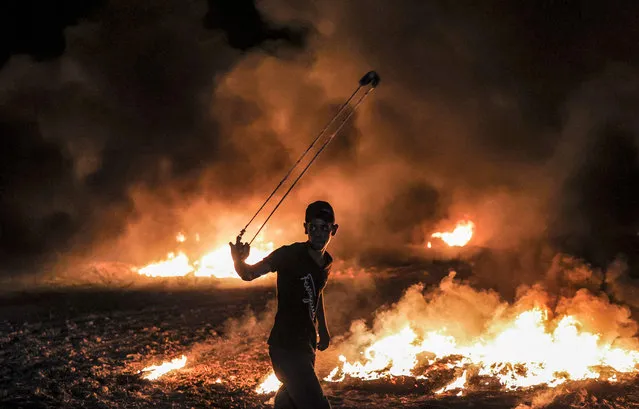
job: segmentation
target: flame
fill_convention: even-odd
[[[467,372],[468,371],[464,370],[462,375],[444,387],[436,391],[435,390],[435,394],[441,394],[452,390],[461,389],[457,396],[462,396],[464,387],[465,387],[467,380]]]
[[[136,270],[140,274],[149,277],[180,277],[185,276],[191,273],[197,277],[240,278],[235,271],[233,262],[228,244],[223,244],[216,249],[207,253],[198,260],[191,262],[188,256],[184,252],[174,253],[169,253],[167,259],[149,264]],[[249,256],[245,262],[253,264],[261,260],[273,251],[274,247],[273,242],[265,242],[259,237],[252,246]],[[177,242],[182,242],[186,241],[186,237],[180,232],[176,237]],[[199,241],[199,235],[196,235],[196,241]]]
[[[446,386],[438,390],[437,394],[465,388],[468,376],[466,369],[472,367],[478,369],[477,375],[496,378],[503,387],[511,390],[540,385],[554,387],[570,380],[601,379],[602,368],[610,368],[619,373],[635,372],[639,363],[639,351],[629,351],[600,342],[600,335],[580,330],[581,324],[575,317],[568,315],[561,317],[554,327],[548,318],[548,312],[540,308],[533,308],[519,314],[500,328],[493,337],[482,336],[467,345],[462,345],[444,329],[427,332],[420,337],[408,324],[396,333],[381,338],[364,350],[362,360],[350,363],[343,355],[339,357],[341,364],[334,368],[324,380],[338,383],[347,377],[369,380],[399,376],[413,376],[419,379],[426,379],[427,375],[415,373],[418,362],[432,366],[445,365],[449,368],[464,368],[463,374]],[[610,381],[615,382],[617,378],[611,376]]]
[[[277,378],[274,372],[271,371],[254,391],[259,394],[264,394],[276,392],[280,388],[281,382]]]
[[[466,245],[472,238],[475,226],[472,221],[467,220],[458,222],[456,226],[452,232],[436,232],[431,235],[431,237],[439,238],[445,242],[448,246],[455,247],[462,247]],[[428,247],[430,248],[431,243],[430,242]]]
[[[339,360],[343,363],[341,369],[341,375],[337,377],[338,372],[341,368],[337,367],[324,379],[330,381],[343,381],[347,375],[356,378],[367,380],[372,380],[390,376],[411,376],[411,370],[417,362],[416,356],[419,352],[413,343],[416,338],[416,333],[407,326],[398,333],[383,338],[375,343],[364,351],[363,355],[366,361],[363,365],[361,362],[349,363],[343,355],[339,355]]]
[[[219,278],[240,278],[235,271],[228,244],[227,244],[203,256],[198,263],[199,267],[193,274],[198,277],[209,277],[213,276]],[[249,264],[257,263],[273,251],[273,243],[265,243],[267,244],[258,243],[259,246],[252,246],[249,256],[246,261]]]
[[[173,253],[169,253],[166,260],[150,264],[137,270],[140,275],[145,275],[148,277],[161,277],[184,276],[192,272],[194,269],[190,264],[188,257],[184,253],[180,252],[177,256]]]
[[[182,243],[186,241],[186,237],[184,233],[180,232],[176,235],[176,240],[178,243]]]
[[[150,372],[142,377],[148,380],[155,380],[167,373],[171,371],[176,370],[182,368],[186,365],[187,358],[184,354],[180,358],[176,358],[170,361],[166,362],[159,365],[154,365],[146,367],[139,372]]]

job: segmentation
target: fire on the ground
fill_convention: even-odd
[[[481,333],[470,340],[456,338],[454,328],[460,323],[450,322],[449,326],[426,331],[414,326],[409,318],[396,318],[392,326],[395,330],[369,335],[366,344],[355,356],[339,355],[339,362],[325,378],[325,382],[342,382],[349,379],[372,380],[399,377],[411,377],[417,380],[428,379],[432,371],[449,370],[456,374],[451,381],[434,392],[438,394],[454,391],[459,396],[467,389],[471,378],[491,379],[499,383],[503,389],[510,390],[541,385],[555,387],[571,380],[594,379],[616,383],[618,374],[637,372],[639,362],[639,349],[617,345],[603,334],[589,331],[577,317],[570,314],[555,314],[548,305],[540,303],[516,314],[500,315],[491,320]],[[236,277],[228,246],[223,245],[193,263],[183,254],[171,255],[167,260],[142,267],[138,272],[151,277],[192,274],[201,276]],[[472,221],[461,221],[452,231],[432,233],[432,237],[441,239],[449,246],[463,247],[471,240],[475,226]],[[144,369],[147,379],[156,379],[168,372],[184,366],[187,360],[184,356],[165,363]],[[263,377],[255,392],[261,394],[275,392],[281,384],[271,371]],[[273,250],[273,244],[262,241],[252,248],[248,262],[257,262]],[[186,238],[180,235],[177,241],[182,241]]]

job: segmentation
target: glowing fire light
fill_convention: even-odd
[[[155,380],[169,372],[175,370],[182,368],[186,365],[187,358],[184,354],[180,358],[176,358],[168,362],[165,362],[159,365],[154,365],[144,368],[139,372],[150,372],[147,374],[143,375],[143,378],[149,380]]]
[[[482,336],[467,345],[459,345],[456,339],[442,330],[428,332],[420,336],[407,324],[401,331],[381,338],[363,351],[363,361],[349,362],[344,356],[340,356],[341,364],[332,370],[325,380],[332,382],[341,382],[347,377],[369,380],[399,376],[413,376],[419,379],[426,379],[426,375],[413,373],[419,361],[418,354],[429,359],[420,358],[422,364],[433,365],[447,358],[449,368],[465,368],[464,373],[450,384],[438,390],[437,394],[458,389],[464,389],[467,381],[466,367],[478,367],[478,376],[495,377],[507,390],[542,385],[554,387],[570,380],[601,379],[601,368],[613,368],[618,374],[636,371],[639,364],[639,351],[631,351],[613,347],[600,341],[600,335],[580,330],[581,324],[572,316],[563,316],[553,327],[546,311],[536,307],[521,313],[509,322],[500,324],[492,337]],[[617,377],[611,377],[613,383]]]
[[[186,236],[184,235],[185,234],[181,232],[177,234],[176,239],[177,242],[182,243],[186,241]]]
[[[225,245],[203,256],[198,263],[199,267],[193,274],[198,277],[209,277],[213,276],[219,278],[239,278],[234,269],[234,265],[230,253],[229,246]],[[259,247],[255,246],[251,248],[250,254],[246,261],[249,265],[260,261],[270,253],[273,249],[273,243],[268,243]]]
[[[363,356],[367,360],[365,364],[359,362],[349,363],[343,355],[339,355],[339,360],[343,363],[341,368],[336,367],[328,376],[325,380],[332,381],[343,381],[346,375],[356,378],[367,380],[377,379],[381,377],[392,376],[412,376],[411,371],[417,362],[416,356],[420,351],[412,344],[416,338],[416,334],[407,326],[398,333],[382,338],[364,351]],[[341,369],[341,376],[337,378],[337,373]]]
[[[458,222],[456,226],[452,232],[437,232],[432,234],[431,237],[439,238],[445,242],[448,246],[455,247],[462,247],[466,245],[472,238],[475,226],[472,221],[462,221]]]
[[[254,391],[259,394],[264,394],[276,392],[280,388],[281,382],[277,378],[274,372],[271,371],[270,373],[261,383]]]
[[[190,264],[187,256],[183,253],[179,253],[177,256],[173,253],[169,253],[167,259],[167,260],[155,263],[152,263],[138,270],[138,273],[150,277],[159,277],[182,276],[187,275],[195,269]]]
[[[441,394],[448,391],[459,389],[464,389],[467,379],[467,372],[468,371],[464,370],[463,374],[452,382],[444,387],[436,391],[435,390],[435,394]],[[462,396],[463,392],[464,391],[460,391],[457,395],[458,396]]]
[[[138,273],[149,277],[181,277],[193,273],[194,276],[199,277],[233,278],[240,279],[235,271],[228,244],[224,244],[218,248],[204,255],[198,260],[191,262],[188,256],[182,252],[177,254],[169,253],[167,259],[159,262],[152,263],[136,270]],[[265,243],[258,238],[252,246],[249,257],[245,261],[250,264],[258,262],[272,252],[274,247],[272,242]],[[187,238],[181,233],[175,238],[179,242],[184,242]],[[195,239],[199,239],[199,234]]]

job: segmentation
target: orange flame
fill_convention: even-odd
[[[184,354],[180,358],[176,358],[170,361],[163,363],[159,365],[154,365],[146,367],[139,372],[150,372],[147,374],[143,375],[143,378],[149,380],[155,380],[169,372],[175,370],[182,368],[186,365],[187,358]]]
[[[197,263],[198,267],[194,274],[197,277],[235,278],[240,278],[235,271],[233,262],[228,244],[226,244],[213,251],[206,254]],[[246,261],[249,264],[257,263],[273,251],[273,243],[258,243],[251,247],[250,254]]]
[[[261,394],[266,394],[275,392],[280,388],[281,382],[277,378],[274,372],[272,370],[264,379],[260,384],[255,390],[256,393]]]
[[[457,395],[458,396],[463,396],[463,390],[466,384],[467,380],[467,372],[468,371],[464,370],[463,374],[452,382],[447,385],[439,390],[435,391],[435,394],[441,394],[452,390],[461,389]]]
[[[363,351],[363,360],[349,362],[343,355],[339,357],[341,364],[334,368],[324,380],[332,382],[341,382],[347,377],[368,380],[397,376],[412,376],[423,379],[427,376],[412,373],[419,362],[418,355],[432,357],[425,363],[432,365],[447,358],[449,368],[474,366],[479,368],[478,375],[494,377],[507,389],[515,389],[541,385],[554,387],[570,380],[601,379],[601,368],[611,368],[618,373],[635,372],[639,363],[639,351],[630,351],[600,343],[600,335],[579,330],[581,325],[575,317],[567,315],[561,318],[552,331],[548,330],[550,325],[547,312],[538,307],[521,313],[490,338],[484,336],[467,345],[459,345],[457,340],[442,330],[428,332],[419,337],[408,323],[402,330],[379,339]],[[451,383],[437,391],[438,394],[457,389],[464,389],[467,379],[467,374],[465,369],[463,374]]]
[[[436,232],[431,235],[431,237],[439,238],[445,242],[448,246],[455,247],[462,247],[466,245],[471,239],[473,235],[475,226],[473,222],[468,220],[469,221],[462,221],[458,222],[456,226],[452,232]],[[431,244],[429,241],[428,246],[430,249]]]
[[[223,244],[216,249],[204,255],[198,260],[191,262],[188,256],[184,252],[174,253],[169,253],[167,259],[149,264],[136,270],[140,275],[144,275],[148,277],[181,277],[193,273],[194,276],[199,277],[234,278],[240,279],[235,271],[233,262],[228,244]],[[250,254],[246,261],[247,263],[252,264],[261,260],[273,251],[274,246],[272,242],[264,242],[258,238],[251,248]],[[186,237],[180,232],[175,239],[179,242],[186,242]],[[199,241],[199,235],[196,235],[196,241]]]
[[[194,269],[190,264],[188,257],[184,253],[180,252],[177,256],[173,253],[169,253],[166,260],[150,264],[137,270],[140,275],[145,275],[148,277],[161,277],[184,276],[192,272]]]

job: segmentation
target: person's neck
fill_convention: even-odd
[[[307,242],[307,248],[309,252],[312,256],[318,260],[323,260],[326,252],[326,247],[323,248],[318,250],[313,248],[310,243],[311,242]]]

